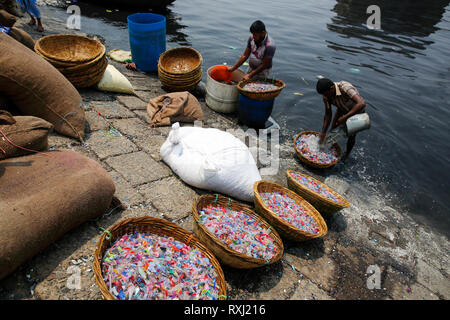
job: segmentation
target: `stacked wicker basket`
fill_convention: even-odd
[[[189,47],[177,47],[166,51],[160,56],[158,63],[158,75],[162,84],[170,91],[190,91],[196,88],[197,84],[202,80],[202,55],[196,50]]]
[[[56,68],[77,88],[83,88],[92,86],[98,83],[101,79],[107,67],[108,63],[106,56],[106,49],[99,41],[80,35],[59,34],[46,36],[38,40],[35,45],[35,52],[44,58]]]

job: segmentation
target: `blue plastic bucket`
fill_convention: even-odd
[[[257,129],[261,129],[265,128],[265,124],[272,112],[275,99],[268,100],[264,101],[260,101],[254,100],[239,94],[239,104],[237,109],[238,113],[238,117],[241,122],[249,127]]]
[[[160,56],[166,49],[166,18],[162,15],[150,13],[138,13],[127,16],[131,52],[133,61],[138,69],[144,71],[157,71],[158,61]]]

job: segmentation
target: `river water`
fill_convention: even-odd
[[[154,11],[167,17],[167,48],[183,45],[191,46],[202,53],[204,71],[211,66],[224,63],[233,64],[244,51],[251,23],[258,19],[264,21],[268,32],[275,41],[277,49],[273,63],[273,76],[286,82],[286,87],[276,100],[272,117],[283,127],[282,136],[286,144],[291,144],[291,137],[303,130],[321,130],[324,111],[322,99],[315,91],[316,76],[321,75],[336,81],[345,80],[355,85],[368,104],[366,110],[370,115],[372,128],[358,135],[356,145],[348,162],[322,172],[322,176],[337,175],[349,182],[364,183],[371,192],[382,194],[398,209],[410,212],[417,221],[430,226],[448,236],[450,228],[449,198],[450,194],[450,134],[447,122],[450,118],[448,98],[450,94],[450,0],[390,0],[377,1],[371,0],[307,0],[259,1],[255,2],[232,0],[177,0],[165,10]],[[131,13],[147,11],[142,9],[101,7],[81,3],[82,15],[81,32],[103,35],[108,49],[118,48],[129,50],[126,16]],[[366,26],[368,5],[377,4],[381,10],[381,30],[371,30]],[[67,15],[64,10],[60,10],[60,15]]]

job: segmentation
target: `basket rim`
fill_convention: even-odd
[[[203,59],[201,53],[197,50],[191,47],[187,46],[178,46],[165,51],[160,56],[158,60],[158,66],[161,66],[161,69],[165,72],[169,74],[173,74],[176,75],[188,73],[193,71],[201,66],[203,62]],[[189,50],[193,52],[197,55],[199,59],[198,64],[193,67],[192,70],[185,72],[177,72],[169,71],[163,68],[161,61],[169,54],[173,53],[177,51],[181,51],[183,50]]]
[[[49,35],[42,37],[35,42],[35,51],[37,47],[37,50],[44,55],[49,58],[60,62],[77,63],[89,62],[89,61],[93,60],[103,53],[104,53],[106,49],[104,45],[99,41],[85,36],[73,34],[52,34],[54,35]],[[101,49],[99,53],[94,56],[89,58],[77,59],[68,59],[60,58],[52,54],[45,52],[42,48],[40,44],[47,40],[53,38],[71,38],[78,39],[89,42],[94,43]]]
[[[254,94],[269,94],[278,92],[285,88],[285,82],[279,79],[267,80],[253,79],[249,79],[247,80],[241,80],[237,85],[238,90],[243,93]],[[270,83],[271,81],[273,85],[275,81],[276,82],[281,83],[281,87],[276,84],[279,87],[276,89],[274,89],[261,92],[257,92],[243,89],[243,85],[244,86],[249,83],[253,83],[254,82],[265,82]]]
[[[310,160],[303,156],[303,155],[298,149],[296,145],[296,142],[301,135],[308,134],[312,134],[319,135],[319,132],[310,130],[306,130],[308,131],[303,131],[294,136],[293,140],[294,148],[299,158],[305,163],[317,168],[328,168],[335,165],[338,161],[339,162],[342,156],[342,151],[338,143],[334,143],[333,145],[336,149],[339,154],[339,155],[336,160],[332,162],[329,164],[322,164],[314,162]]]
[[[255,198],[259,203],[278,223],[282,225],[288,229],[297,233],[306,238],[311,239],[318,238],[323,236],[327,234],[328,230],[327,224],[323,218],[318,210],[307,201],[295,192],[276,183],[264,180],[256,181],[253,187]],[[316,234],[313,234],[302,231],[286,221],[280,218],[277,214],[270,210],[261,198],[259,192],[259,187],[264,184],[284,192],[298,204],[306,209],[310,216],[312,216],[318,225],[320,230],[320,232]]]
[[[271,264],[281,259],[284,251],[284,245],[278,233],[268,222],[255,212],[248,206],[239,202],[231,200],[231,198],[228,198],[218,194],[213,195],[209,194],[207,195],[203,195],[194,200],[192,209],[194,221],[203,232],[206,235],[226,252],[252,263],[258,264],[260,265]],[[230,199],[230,204],[241,209],[246,215],[256,219],[265,230],[271,229],[269,234],[273,239],[278,248],[278,252],[267,263],[267,260],[255,258],[239,252],[231,248],[225,244],[216,236],[207,229],[203,224],[198,222],[200,218],[198,211],[202,201],[205,201],[209,204],[216,202],[226,202]]]
[[[287,179],[288,179],[305,192],[317,198],[326,203],[335,207],[344,208],[350,207],[350,204],[343,196],[320,181],[309,175],[297,171],[291,170],[286,170]],[[333,201],[313,191],[297,181],[290,174],[294,172],[312,180],[324,187],[330,192],[341,199],[345,203],[341,204]]]
[[[134,217],[121,220],[117,222],[106,230],[101,235],[94,253],[93,269],[95,276],[96,283],[102,294],[107,300],[119,300],[110,293],[103,278],[103,274],[101,266],[103,257],[106,250],[110,247],[113,242],[122,236],[126,232],[119,232],[123,229],[129,226],[147,223],[148,224],[157,224],[166,225],[187,236],[188,236],[188,240],[181,239],[181,236],[177,235],[169,235],[176,240],[184,243],[190,247],[198,249],[210,260],[210,264],[215,268],[217,280],[220,286],[218,299],[222,300],[226,299],[226,286],[224,274],[220,263],[210,249],[208,248],[191,232],[174,223],[167,220],[148,216],[142,217]],[[115,232],[118,232],[118,236],[107,239],[108,234],[113,236]],[[149,233],[160,235],[164,234],[153,231]],[[156,229],[163,231],[162,227]],[[105,243],[105,249],[103,249]]]

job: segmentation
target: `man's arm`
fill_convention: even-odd
[[[270,64],[272,60],[272,58],[263,58],[262,63],[256,68],[251,72],[244,76],[243,80],[246,80],[251,78],[262,71],[269,67]]]
[[[323,125],[322,131],[320,134],[319,144],[322,144],[326,134],[326,132],[330,124],[332,115],[331,107],[327,99],[324,98],[325,110],[324,120]]]
[[[245,61],[249,58],[251,51],[249,47],[246,47],[245,51],[244,52],[239,59],[235,64],[233,67],[229,67],[228,70],[230,72],[232,72],[239,68]]]
[[[339,118],[337,121],[337,125],[340,125],[346,122],[348,118],[358,113],[365,108],[366,104],[364,100],[359,94],[355,94],[351,99],[355,102],[355,104],[351,110],[347,113]]]

